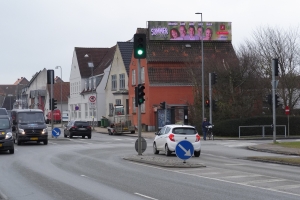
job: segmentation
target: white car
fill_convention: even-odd
[[[172,152],[175,152],[176,145],[181,141],[186,140],[192,143],[192,144],[194,148],[194,155],[195,157],[199,157],[201,152],[201,149],[200,136],[195,128],[195,127],[188,125],[179,125],[175,124],[177,125],[165,125],[159,132],[155,133],[156,137],[154,138],[153,147],[153,153],[158,155],[159,151],[164,151],[166,156],[170,156]]]

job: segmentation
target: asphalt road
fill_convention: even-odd
[[[128,161],[122,158],[138,154],[134,148],[136,138],[124,136],[110,136],[106,134],[94,133],[91,140],[76,138],[72,139],[60,137],[56,139],[51,139],[48,145],[29,143],[19,146],[15,145],[15,154],[0,153],[0,166],[1,172],[0,183],[1,199],[21,200],[60,199],[68,200],[97,199],[126,199],[130,200],[139,199],[165,200],[172,199],[196,199],[232,200],[249,199],[300,199],[300,171],[298,167],[244,160],[248,156],[257,156],[264,155],[279,156],[275,154],[246,150],[247,145],[253,145],[268,141],[248,141],[244,142],[238,141],[208,141],[202,142],[202,152],[200,158],[192,158],[187,161],[201,164],[206,167],[192,168],[168,168]],[[146,139],[148,146],[143,156],[152,156],[152,139]],[[169,159],[175,162],[183,162],[173,154]],[[156,157],[164,159],[167,158],[161,153]]]

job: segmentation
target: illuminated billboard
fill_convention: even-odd
[[[149,36],[149,40],[168,40],[173,41],[188,40],[201,41],[203,38],[203,41],[232,41],[232,31],[231,22],[188,22],[154,21],[149,21],[148,24]]]

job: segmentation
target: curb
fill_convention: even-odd
[[[277,150],[265,149],[257,148],[254,146],[248,146],[247,148],[251,150],[264,152],[273,153],[287,155],[300,156],[300,154],[298,153],[283,151]]]
[[[295,166],[300,167],[300,164],[290,163],[277,161],[269,160],[262,158],[257,158],[249,157],[245,159],[249,160],[262,162],[271,163],[286,165]]]

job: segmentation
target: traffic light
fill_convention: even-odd
[[[217,83],[217,74],[215,73],[211,73],[211,84],[213,85]]]
[[[217,110],[217,104],[215,100],[212,100],[212,110],[215,111]]]
[[[270,93],[267,98],[267,101],[269,105],[272,105],[272,95]]]
[[[205,106],[208,107],[210,107],[210,104],[208,98],[205,102]]]
[[[144,103],[145,99],[144,97],[145,95],[144,89],[146,88],[141,84],[138,84],[137,91],[138,89],[137,93],[139,94],[137,94],[138,98],[137,101],[138,99],[138,104],[140,105]]]
[[[146,58],[146,34],[134,34],[134,58],[138,59],[142,59]]]
[[[49,102],[49,110],[52,110],[52,99],[50,97]]]
[[[57,106],[57,100],[53,98],[52,97],[52,101],[50,98],[51,105],[50,106],[50,110],[52,110],[52,111],[56,109],[57,108],[56,104]]]
[[[165,109],[166,107],[166,102],[165,101],[160,103],[160,107],[161,109]]]
[[[275,95],[275,107],[278,108],[279,106],[279,97],[276,93]]]

